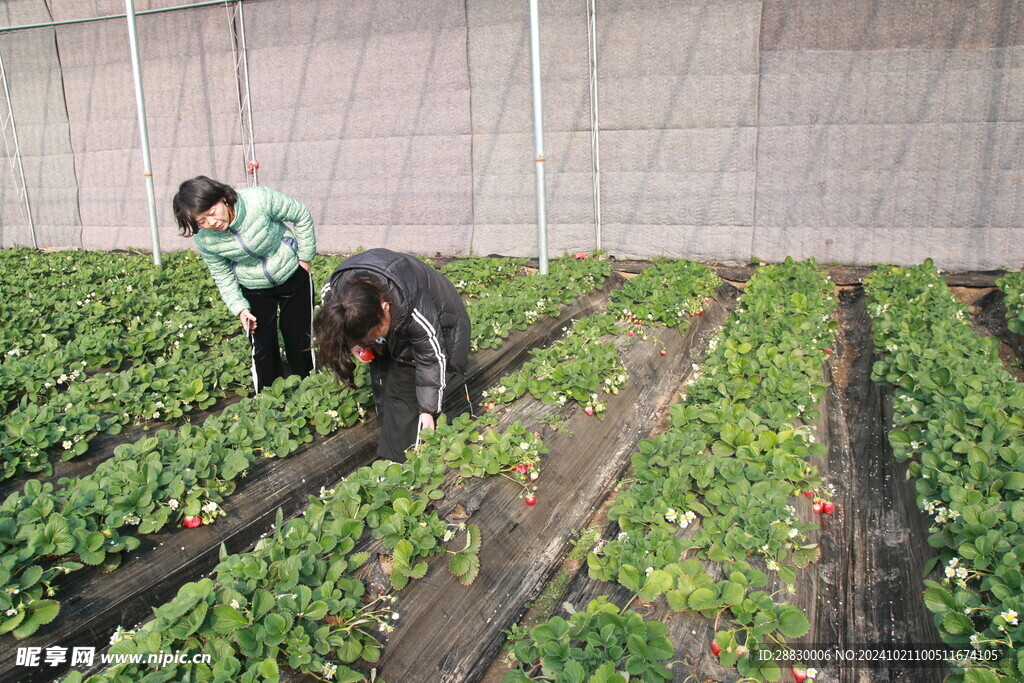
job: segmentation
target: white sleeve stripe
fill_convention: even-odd
[[[435,328],[417,309],[413,308],[412,312],[413,318],[428,332],[428,340],[438,359],[440,371],[438,398],[438,411],[440,411],[446,382],[446,356],[442,350]]]

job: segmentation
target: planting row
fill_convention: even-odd
[[[939,553],[929,566],[941,565],[941,581],[926,581],[925,604],[935,615],[936,624],[946,643],[987,653],[998,651],[998,662],[980,656],[964,674],[965,681],[1020,680],[1024,675],[1024,585],[1024,531],[1024,386],[1015,381],[999,361],[996,339],[980,338],[971,326],[965,306],[953,296],[930,261],[919,267],[879,269],[866,283],[877,353],[882,357],[873,367],[873,378],[893,386],[893,429],[888,436],[896,459],[909,461],[908,476],[914,479],[920,508],[932,517],[929,543]]]
[[[588,558],[590,577],[619,583],[646,603],[664,595],[671,609],[696,612],[719,621],[730,619],[733,627],[719,629],[711,647],[724,666],[736,666],[742,676],[758,680],[777,680],[781,674],[775,662],[759,660],[754,651],[806,633],[810,623],[800,609],[778,601],[764,589],[776,575],[789,593],[795,592],[796,569],[816,560],[820,550],[804,538],[814,525],[800,524],[795,506],[813,503],[797,493],[819,490],[815,509],[832,512],[809,456],[824,454],[808,428],[797,425],[817,419],[816,405],[823,394],[822,367],[832,342],[834,300],[829,282],[810,263],[788,263],[760,269],[741,298],[741,307],[711,346],[704,368],[692,378],[682,401],[671,408],[671,426],[665,433],[642,443],[632,462],[637,483],[618,495],[609,515],[622,529],[615,539],[599,545]],[[663,624],[645,622],[599,598],[566,620],[558,616],[520,636],[511,646],[520,667],[505,676],[507,682],[533,680],[538,676],[558,680],[617,680],[613,672],[626,671],[647,681],[672,678],[664,663],[674,654]]]

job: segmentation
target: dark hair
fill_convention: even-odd
[[[237,201],[237,194],[231,186],[215,181],[205,176],[198,176],[182,183],[172,200],[172,208],[176,222],[183,237],[189,237],[197,233],[199,228],[194,216],[208,210],[219,201],[224,200],[227,205],[233,209]]]
[[[355,363],[349,350],[352,346],[361,345],[371,331],[384,320],[384,312],[381,305],[385,301],[391,305],[384,288],[376,282],[366,278],[352,277],[341,283],[319,309],[313,319],[314,333],[319,350],[320,363],[334,371],[339,380],[351,387]]]

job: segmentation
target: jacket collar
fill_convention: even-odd
[[[228,228],[236,228],[244,222],[246,212],[244,200],[240,192],[237,197],[237,200],[233,208],[235,216],[233,221],[229,224]]]

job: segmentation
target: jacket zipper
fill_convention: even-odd
[[[265,259],[254,252],[246,243],[244,239],[238,231],[229,227],[229,231],[234,235],[245,252],[252,257],[260,261],[265,277],[272,286],[277,286],[279,283],[270,275]]]

